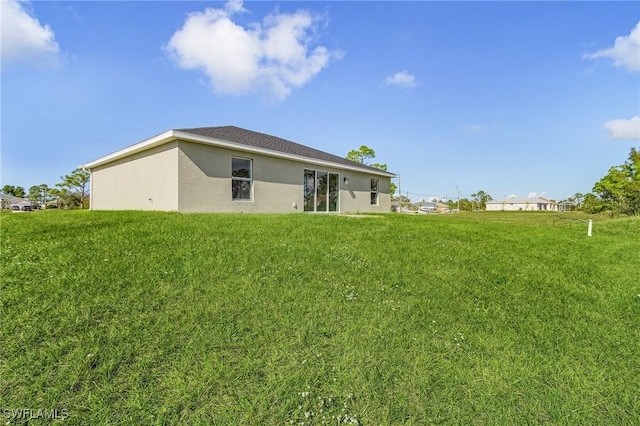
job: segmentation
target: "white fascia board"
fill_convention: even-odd
[[[173,130],[170,130],[163,133],[123,149],[115,152],[91,162],[80,166],[85,169],[91,170],[91,169],[126,157],[164,144],[176,139]]]
[[[370,170],[328,161],[314,159],[307,157],[254,147],[238,143],[196,135],[191,133],[172,130],[163,133],[108,155],[89,163],[82,165],[81,168],[90,170],[94,168],[161,145],[176,140],[181,140],[248,152],[313,164],[328,167],[395,178],[395,174],[381,170]]]
[[[240,151],[260,154],[274,157],[287,159],[328,167],[378,175],[395,178],[395,174],[381,170],[370,170],[328,161],[320,160],[288,153],[249,146],[244,144],[217,139],[205,137],[184,132],[175,131],[174,134],[177,139],[232,149]]]

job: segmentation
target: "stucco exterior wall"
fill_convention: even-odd
[[[505,203],[503,204],[486,204],[486,211],[514,211],[525,210],[525,206],[519,204]],[[527,210],[533,210],[532,206]]]
[[[339,212],[390,212],[390,178],[386,177],[322,166],[259,154],[233,150],[185,141],[179,141],[178,168],[179,172],[178,195],[178,210],[182,212],[236,212],[259,213],[303,213],[304,197],[303,191],[304,169],[325,171],[339,174],[340,189]],[[253,192],[251,201],[233,201],[231,191],[231,165],[232,157],[252,159]],[[371,178],[379,179],[379,205],[371,205]],[[348,186],[344,181],[345,176],[348,180]]]
[[[179,207],[178,202],[178,142],[171,142],[166,144],[96,168],[91,170],[91,210],[154,210],[177,211]]]
[[[504,204],[500,203],[486,203],[486,211],[557,211],[557,206],[550,204],[547,205],[547,209],[541,209],[537,202],[525,203],[511,203],[505,202]]]
[[[391,203],[390,196],[390,178],[376,175],[371,175],[363,172],[343,171],[340,177],[340,184],[341,188],[340,195],[340,204],[342,213],[371,212],[386,213],[390,212],[390,207]],[[371,179],[378,179],[378,205],[372,205],[371,203]],[[348,185],[344,184],[343,176],[348,178]]]

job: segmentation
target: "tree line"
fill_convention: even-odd
[[[580,209],[589,213],[606,213],[615,214],[636,215],[640,214],[640,151],[632,146],[627,160],[624,164],[611,167],[606,175],[594,185],[592,192],[585,194],[580,202]]]
[[[64,208],[73,209],[78,208],[83,209],[89,207],[89,190],[90,172],[79,168],[74,170],[69,174],[61,177],[61,182],[57,183],[54,187],[50,187],[46,184],[35,185],[30,187],[27,193],[22,186],[4,185],[2,188],[2,193],[8,195],[12,195],[16,197],[29,199],[33,205],[40,206],[54,205],[59,208]]]
[[[434,200],[434,202],[442,204],[446,204],[451,210],[457,209],[461,211],[467,211],[486,210],[486,203],[493,200],[493,197],[489,194],[482,190],[480,190],[475,193],[471,194],[471,198],[463,198],[455,200],[451,199],[447,200]]]

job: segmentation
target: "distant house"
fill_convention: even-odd
[[[507,198],[489,201],[486,202],[486,211],[558,211],[558,205],[554,201],[539,197],[530,198],[514,197]]]
[[[421,206],[418,211],[420,213],[451,213],[450,207],[446,204],[437,202],[429,202],[423,201]]]
[[[27,199],[7,194],[0,194],[0,201],[2,209],[10,209],[15,206],[22,208],[23,206],[27,206],[31,207],[32,205],[31,201]]]
[[[170,130],[84,165],[91,174],[90,206],[92,210],[157,210],[187,212],[248,212],[255,213],[314,212],[390,212],[390,181],[394,174],[277,137],[232,126]]]
[[[437,212],[438,205],[434,202],[422,202],[422,205],[419,207],[418,212],[421,213],[433,213]]]
[[[442,203],[436,203],[437,205],[437,209],[435,210],[439,213],[450,213],[451,211],[450,206],[446,204]]]
[[[417,212],[425,214],[434,213],[450,213],[451,211],[449,205],[442,203],[434,201],[427,201],[423,200],[418,202],[418,208]]]
[[[14,197],[3,193],[0,193],[0,208],[3,209],[9,209],[11,204],[9,197]]]

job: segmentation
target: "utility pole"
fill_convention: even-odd
[[[457,198],[457,207],[458,213],[460,210],[460,200],[459,196],[460,192],[459,190],[459,186],[456,186]]]

